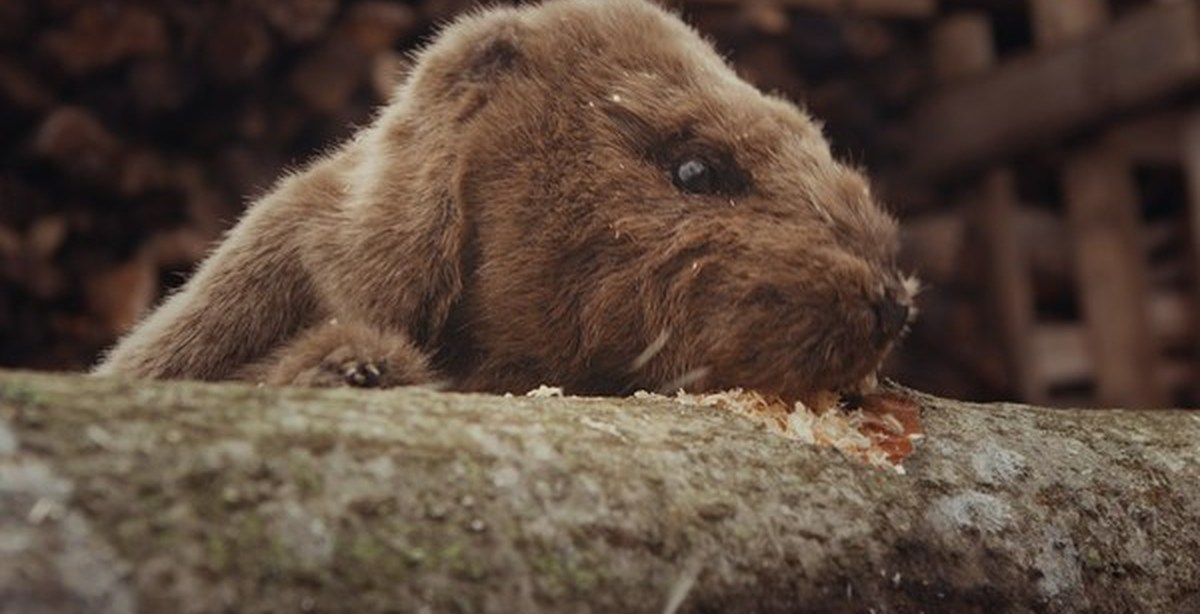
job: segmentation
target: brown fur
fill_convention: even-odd
[[[765,95],[738,79],[707,43],[676,18],[642,0],[555,0],[534,8],[489,10],[458,20],[421,54],[409,78],[373,124],[336,152],[286,180],[253,206],[191,280],[114,349],[96,372],[165,378],[263,378],[276,364],[276,382],[328,384],[330,380],[296,375],[351,355],[409,363],[388,368],[405,384],[444,378],[454,389],[520,392],[547,382],[577,392],[607,394],[685,384],[694,389],[744,386],[802,399],[817,390],[843,388],[872,373],[899,333],[912,296],[895,267],[896,225],[872,200],[863,176],[835,161],[817,125],[789,102]],[[691,156],[720,169],[717,193],[690,193],[672,182],[681,162]],[[354,334],[305,333],[335,317]]]

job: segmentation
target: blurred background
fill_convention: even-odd
[[[1014,399],[1052,405],[1200,406],[1200,2],[1186,0],[697,0],[672,3],[726,55],[747,80],[801,103],[822,120],[839,156],[868,169],[885,201],[904,223],[906,265],[925,280],[919,323],[889,366],[889,373],[911,386],[948,396],[980,400]],[[438,25],[474,3],[458,0],[0,0],[0,367],[82,370],[167,291],[178,286],[224,229],[288,167],[301,164],[366,122],[398,81],[407,51],[428,38]]]

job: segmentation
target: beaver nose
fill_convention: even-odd
[[[888,297],[874,303],[873,307],[876,323],[873,339],[877,345],[883,345],[897,337],[902,331],[908,320],[910,312],[909,306],[901,303],[892,298]]]

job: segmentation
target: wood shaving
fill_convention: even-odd
[[[526,393],[525,397],[540,398],[564,397],[564,388],[544,385],[540,385],[539,387]]]
[[[833,448],[848,456],[903,475],[906,471],[900,463],[913,451],[913,442],[922,437],[916,406],[907,400],[889,395],[874,395],[867,397],[861,408],[850,410],[839,407],[836,395],[819,397],[815,403],[821,405],[814,410],[800,401],[789,407],[784,401],[765,397],[757,392],[734,389],[715,393],[697,394],[681,392],[672,397],[642,391],[634,394],[635,398],[673,401],[688,406],[712,407],[752,418],[777,434],[813,445]]]

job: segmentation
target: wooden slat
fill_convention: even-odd
[[[983,182],[979,214],[981,233],[988,256],[988,280],[991,301],[999,318],[1008,373],[1024,401],[1043,404],[1046,400],[1044,387],[1035,368],[1030,346],[1035,316],[1029,266],[1017,232],[1018,199],[1012,172],[1006,169],[991,171]]]
[[[1149,323],[1145,257],[1138,235],[1140,222],[1136,189],[1126,160],[1110,150],[1095,148],[1076,153],[1066,164],[1063,178],[1074,251],[1078,288],[1087,327],[1089,342],[1094,358],[1098,402],[1113,406],[1138,407],[1160,406],[1166,403],[1166,396],[1155,378],[1155,366],[1158,358]]]
[[[986,77],[946,88],[923,103],[913,117],[912,133],[918,137],[912,149],[912,170],[928,178],[958,171],[1036,144],[1054,141],[1066,134],[1139,105],[1143,105],[1200,82],[1200,6],[1193,2],[1151,4],[1098,33],[1079,41],[1011,60]]]
[[[1051,47],[1077,38],[1090,32],[1096,31],[1108,21],[1109,14],[1106,0],[1029,0],[1036,43],[1040,47]]]

